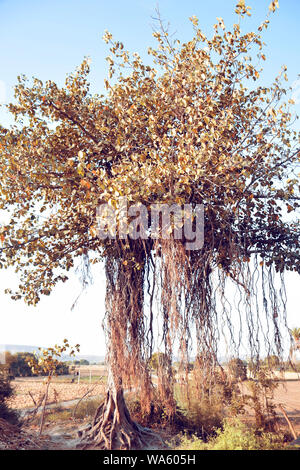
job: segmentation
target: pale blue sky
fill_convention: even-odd
[[[237,20],[232,13],[237,0],[181,0],[130,0],[126,1],[116,0],[111,2],[100,0],[0,0],[0,101],[7,102],[13,98],[13,87],[19,74],[38,77],[43,80],[51,79],[62,85],[67,74],[73,71],[86,55],[91,56],[92,64],[90,80],[92,92],[104,92],[103,82],[107,69],[105,59],[109,51],[101,38],[104,30],[108,30],[131,51],[137,51],[145,58],[148,46],[153,45],[152,30],[155,8],[158,3],[162,17],[171,23],[171,28],[182,41],[191,38],[192,30],[188,17],[195,15],[199,17],[199,24],[207,34],[211,31],[217,17],[223,17],[226,24],[230,25]],[[44,298],[36,308],[28,308],[23,303],[11,301],[9,297],[0,293],[1,322],[0,343],[31,344],[47,346],[60,341],[66,336],[73,342],[80,343],[84,353],[103,354],[105,350],[101,326],[104,304],[104,277],[101,271],[89,291],[72,313],[70,309],[79,287],[75,278],[67,285],[59,286],[50,297]],[[291,86],[296,80],[299,72],[300,14],[300,0],[279,0],[280,8],[271,18],[271,26],[263,37],[267,44],[265,52],[267,59],[262,80],[266,84],[271,82],[283,64],[287,65]],[[298,305],[299,278],[290,274],[287,278],[289,300],[288,308],[290,326],[300,324]],[[243,22],[245,30],[250,30],[264,20],[270,0],[248,0],[247,4],[252,5],[253,17]],[[1,291],[13,281],[13,276],[6,272],[0,272]],[[300,81],[292,93],[297,99],[297,110],[300,114]],[[10,120],[5,111],[0,109],[0,124],[8,125]]]

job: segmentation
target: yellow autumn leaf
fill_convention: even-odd
[[[273,12],[277,11],[276,10],[276,8],[279,8],[279,1],[277,0],[273,0],[269,6],[269,10]]]

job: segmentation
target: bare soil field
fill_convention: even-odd
[[[11,382],[11,384],[15,393],[13,397],[8,401],[10,407],[14,409],[21,409],[30,408],[34,406],[33,398],[37,402],[39,401],[39,397],[44,393],[45,385],[42,379],[29,380],[25,378],[19,378]],[[48,404],[62,402],[80,398],[92,388],[92,391],[90,396],[102,394],[105,390],[105,386],[103,384],[75,383],[63,383],[55,382],[49,386],[49,393]]]
[[[80,376],[73,375],[53,377],[49,390],[48,404],[63,402],[81,398],[86,393],[92,389],[90,396],[96,396],[105,392],[105,383],[107,374],[107,370],[106,366],[100,365],[93,365],[89,366],[82,366],[74,368],[76,373],[80,371]],[[33,398],[37,403],[40,396],[44,393],[46,377],[19,377],[11,382],[12,387],[14,390],[14,396],[8,402],[9,406],[14,409],[24,409],[34,407]]]

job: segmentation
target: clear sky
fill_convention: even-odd
[[[104,0],[0,0],[0,102],[4,103],[13,99],[13,87],[19,74],[24,74],[29,77],[35,76],[43,80],[51,79],[62,85],[67,74],[73,71],[81,62],[84,56],[90,56],[92,63],[90,80],[92,92],[104,92],[103,81],[107,71],[105,58],[108,54],[107,46],[101,38],[104,31],[108,30],[131,51],[139,52],[142,57],[146,57],[147,48],[154,43],[152,32],[156,6],[159,5],[161,16],[171,23],[171,31],[175,31],[178,38],[183,41],[191,38],[192,30],[188,17],[198,15],[200,25],[206,33],[210,33],[217,17],[222,17],[227,25],[232,25],[236,20],[233,9],[238,0],[159,0],[114,0],[110,2]],[[49,346],[67,337],[74,343],[80,343],[82,352],[86,354],[104,354],[105,348],[101,325],[104,309],[104,276],[101,267],[91,288],[81,298],[73,311],[69,310],[81,287],[75,274],[70,282],[58,287],[50,297],[43,298],[38,307],[27,307],[20,301],[16,303],[2,293],[3,289],[17,280],[11,272],[0,272],[0,343],[28,344]],[[264,84],[271,83],[283,64],[288,66],[289,84],[295,87],[291,93],[297,102],[297,110],[300,115],[300,81],[296,81],[299,72],[300,16],[300,0],[279,0],[280,8],[271,18],[271,26],[264,36],[266,44],[265,54],[267,58],[263,80]],[[290,326],[300,326],[299,309],[299,278],[294,275],[287,275],[288,303],[288,318]],[[263,21],[271,0],[249,0],[245,2],[252,7],[253,17],[243,22],[245,30],[251,30]],[[0,109],[0,123],[7,126],[11,121],[4,109]]]

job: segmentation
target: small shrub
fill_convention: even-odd
[[[171,417],[157,396],[153,400],[148,413],[142,411],[140,400],[133,395],[128,395],[126,398],[126,403],[130,413],[133,419],[138,422],[144,426],[151,426],[170,427],[175,430],[184,428],[185,430],[188,426],[188,421],[185,415],[182,411],[178,405]]]
[[[230,360],[228,364],[228,368],[229,372],[234,379],[238,380],[242,380],[242,381],[247,379],[247,364],[239,358],[234,358]]]
[[[9,409],[7,402],[8,398],[10,398],[13,394],[13,390],[7,377],[3,371],[0,371],[0,418],[4,419],[8,421],[13,424],[17,424],[18,422],[18,417],[15,411]]]
[[[180,408],[184,414],[186,419],[186,430],[195,434],[205,440],[209,439],[210,436],[215,434],[216,429],[221,427],[226,412],[232,416],[236,416],[244,411],[244,400],[237,386],[230,379],[222,368],[215,372],[213,376],[205,372],[205,368],[196,363],[193,373],[193,378],[190,384],[190,392],[188,397],[184,385],[177,387],[176,397]]]
[[[175,450],[207,450],[207,444],[201,439],[195,435],[187,436],[189,435],[185,434],[183,435],[178,437],[178,436],[170,442],[169,441],[169,446],[173,448],[175,447]],[[174,447],[174,443],[175,441],[175,445]]]
[[[278,386],[278,382],[277,382],[269,369],[261,366],[256,372],[254,378],[246,382],[247,388],[250,393],[245,395],[245,399],[248,405],[254,412],[255,417],[256,429],[262,429],[265,431],[271,431],[276,432],[278,428],[278,418],[276,414],[276,407],[273,400],[274,398],[274,391]]]
[[[46,420],[44,421],[52,423],[63,422],[71,419],[71,410],[60,408],[62,407],[59,407],[54,409],[48,410],[48,414],[46,416]]]
[[[192,397],[189,401],[186,400],[180,401],[180,409],[185,418],[185,428],[187,431],[195,433],[200,436],[205,440],[214,433],[217,428],[221,427],[224,414],[224,407],[222,403],[206,397],[201,400]]]
[[[223,423],[223,429],[216,429],[216,436],[209,439],[207,443],[195,436],[189,437],[185,435],[181,438],[179,446],[175,449],[182,450],[278,450],[284,448],[284,436],[280,434],[270,433],[259,433],[253,428],[237,419],[231,420],[225,419]]]

